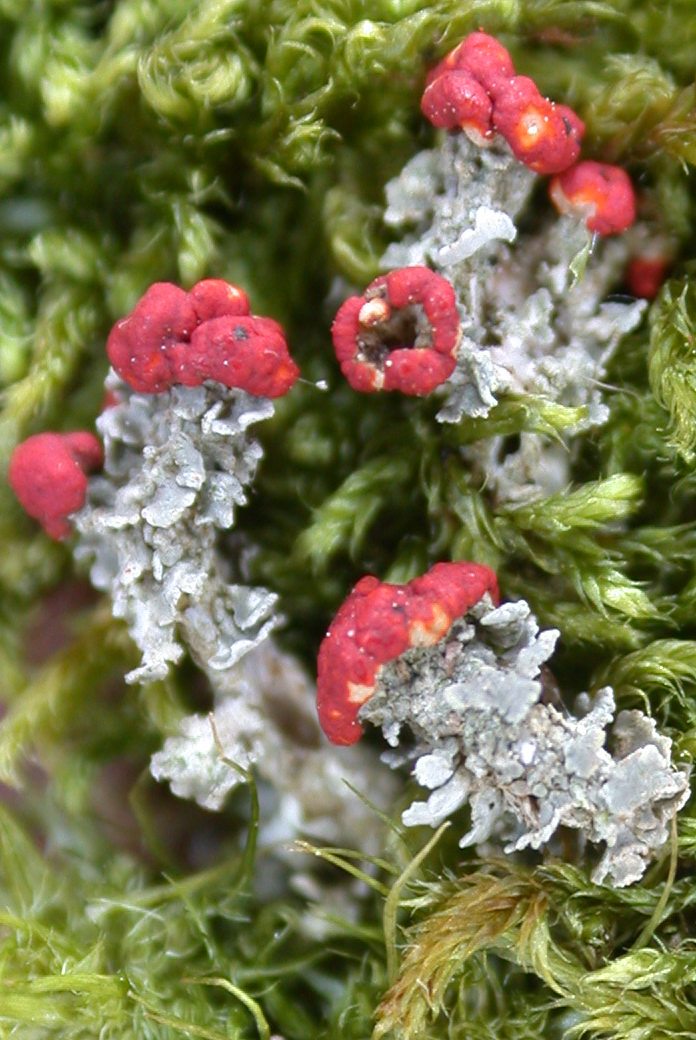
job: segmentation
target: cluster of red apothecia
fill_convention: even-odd
[[[462,130],[477,144],[484,147],[491,145],[497,133],[507,141],[515,157],[538,174],[556,174],[568,168],[577,160],[585,128],[583,123],[569,107],[552,102],[542,96],[532,79],[516,75],[510,55],[500,42],[482,31],[470,35],[428,73],[420,110],[434,126],[451,130]]]
[[[149,288],[129,315],[115,324],[107,340],[107,354],[115,371],[134,391],[144,394],[159,394],[175,385],[198,386],[208,379],[259,396],[276,398],[288,392],[300,373],[289,353],[282,328],[274,320],[251,315],[248,298],[242,290],[222,280],[210,279],[199,282],[188,292],[170,283],[155,283]],[[83,507],[87,490],[87,475],[103,465],[103,449],[97,438],[87,430],[68,434],[42,433],[21,442],[13,452],[8,472],[8,481],[26,512],[40,522],[49,536],[61,540],[71,532],[67,517]]]
[[[429,72],[421,104],[422,113],[437,127],[467,134],[478,146],[487,147],[504,138],[516,158],[538,174],[553,174],[549,194],[560,212],[583,218],[588,229],[601,235],[617,234],[627,229],[635,219],[635,197],[629,177],[622,168],[590,160],[578,161],[585,126],[571,108],[544,98],[531,78],[516,75],[511,57],[501,43],[484,32],[475,32],[465,39]],[[426,395],[449,378],[455,368],[459,334],[455,294],[447,280],[422,266],[398,269],[372,282],[361,296],[352,296],[340,307],[331,329],[334,348],[344,376],[356,391],[396,390],[409,395]],[[629,287],[638,290],[637,295],[654,295],[666,266],[647,265],[638,257],[627,273]]]
[[[559,210],[583,215],[589,229],[603,235],[622,232],[635,218],[635,199],[629,178],[621,168],[591,161],[577,161],[585,125],[569,107],[545,99],[530,78],[516,75],[509,53],[497,40],[483,32],[472,33],[430,71],[420,108],[435,126],[467,134],[482,148],[503,137],[517,158],[539,174],[554,174],[549,191]],[[270,399],[286,394],[300,373],[289,353],[282,328],[272,319],[251,315],[245,292],[221,280],[207,279],[187,291],[169,283],[157,283],[150,287],[129,315],[114,325],[107,342],[107,353],[116,372],[138,393],[159,393],[175,385],[196,386],[208,379]],[[425,267],[415,266],[395,270],[374,280],[361,295],[348,298],[338,311],[331,329],[334,346],[344,377],[359,392],[395,391],[414,396],[428,395],[453,373],[461,333],[454,290],[446,279]],[[97,467],[101,449],[91,433],[39,435],[17,446],[8,477],[24,508],[55,537],[65,537],[69,528],[64,518],[84,503],[87,472]],[[665,260],[637,257],[629,268],[629,285],[640,295],[653,295],[665,271]],[[90,452],[76,454],[69,440],[75,437],[92,438]]]
[[[251,315],[248,298],[242,290],[222,280],[208,279],[198,283],[188,292],[170,283],[156,283],[149,288],[128,316],[115,324],[107,340],[107,354],[116,373],[138,393],[161,393],[174,385],[198,386],[208,379],[232,388],[240,388],[253,395],[274,398],[284,395],[296,381],[300,371],[289,354],[283,330],[275,320]]]
[[[635,218],[635,199],[630,179],[620,167],[591,161],[578,162],[585,125],[572,109],[543,97],[532,79],[516,75],[510,55],[497,40],[482,31],[469,36],[451,52],[428,74],[420,109],[433,125],[453,131],[462,130],[482,148],[491,145],[498,135],[505,140],[516,158],[537,174],[554,175],[550,188],[551,197],[560,212],[584,216],[587,228],[604,236],[627,230]]]

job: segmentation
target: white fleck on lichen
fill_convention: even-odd
[[[111,595],[114,616],[124,619],[142,655],[141,665],[126,676],[129,683],[163,678],[186,649],[211,678],[230,668],[277,625],[276,596],[269,591],[230,581],[229,566],[218,550],[219,533],[233,526],[235,508],[246,501],[245,489],[254,476],[262,452],[259,444],[247,432],[250,425],[273,415],[273,402],[213,383],[191,388],[179,386],[161,394],[137,395],[111,373],[106,385],[117,401],[103,412],[96,424],[104,440],[105,458],[103,474],[90,480],[86,505],[74,518],[79,535],[74,555],[89,562],[92,584]]]
[[[462,333],[456,369],[441,391],[444,400],[437,419],[454,424],[466,417],[484,418],[504,395],[534,394],[565,406],[583,408],[583,417],[566,431],[571,434],[606,421],[608,411],[600,393],[608,364],[622,337],[637,326],[646,307],[645,301],[606,300],[622,275],[630,248],[623,237],[593,238],[580,221],[550,213],[532,214],[537,177],[501,144],[482,150],[462,134],[446,136],[438,147],[416,155],[386,188],[385,223],[403,237],[390,245],[380,261],[385,269],[425,263],[451,281],[457,296]],[[548,438],[530,433],[510,453],[502,438],[492,438],[464,449],[464,455],[498,501],[518,501],[558,489],[569,477],[568,460]],[[517,226],[524,215],[526,230],[518,235]],[[550,464],[545,457],[547,450],[556,456]]]
[[[618,887],[640,879],[652,854],[667,841],[671,819],[689,798],[688,769],[671,764],[671,740],[657,732],[654,722],[640,711],[620,711],[614,720],[615,704],[611,688],[600,689],[592,700],[583,697],[584,714],[576,718],[544,697],[543,669],[560,634],[555,630],[541,631],[524,600],[494,608],[487,596],[434,647],[411,649],[378,670],[374,696],[360,709],[359,719],[380,727],[393,750],[383,756],[394,768],[412,761],[415,780],[430,791],[426,801],[417,800],[403,813],[403,824],[436,826],[468,802],[471,814],[470,829],[461,837],[460,846],[476,845],[500,836],[507,840],[506,852],[545,845],[560,826],[576,829],[589,841],[607,846],[592,876],[598,883],[608,878]]]

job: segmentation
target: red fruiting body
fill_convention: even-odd
[[[214,318],[226,316],[248,315],[250,311],[249,300],[243,290],[221,279],[207,279],[197,283],[188,294],[193,304],[199,324]]]
[[[488,592],[497,605],[499,598],[496,574],[486,566],[469,562],[456,562],[454,563],[438,563],[423,575],[412,580],[408,586],[415,595],[422,598],[430,598],[441,605],[453,620],[461,617]]]
[[[524,76],[515,76],[497,93],[492,114],[493,126],[508,143],[515,157],[537,173],[550,174],[565,170],[577,160],[585,128],[583,123],[567,106],[557,105],[541,96],[533,80]]]
[[[396,390],[409,395],[420,396],[430,393],[454,372],[460,329],[454,290],[447,280],[425,267],[415,266],[396,270],[374,280],[360,297],[350,297],[339,309],[332,326],[334,349],[344,375],[352,387],[359,391]]]
[[[584,123],[573,109],[566,105],[553,103],[556,116],[562,119],[566,133],[575,141],[579,152],[580,145],[584,136],[586,128]]]
[[[487,145],[493,137],[492,115],[492,100],[514,75],[514,68],[507,50],[494,38],[484,33],[478,32],[470,35],[431,70],[426,79],[425,89],[421,102],[421,110],[428,120],[437,127],[453,130],[462,129],[478,145]]]
[[[482,85],[494,100],[497,94],[515,74],[514,67],[509,53],[503,45],[493,37],[483,32],[476,32],[469,35],[454,52],[458,52],[456,62],[458,67],[466,70]]]
[[[483,87],[492,99],[505,83],[514,76],[514,67],[508,51],[494,37],[482,32],[476,32],[471,34],[440,61],[428,74],[426,80],[426,88],[445,72],[455,70],[466,72]]]
[[[442,356],[431,350],[415,350],[407,348],[392,350],[389,357],[385,362],[383,389],[387,391],[397,391],[412,396],[427,395],[448,379],[454,370],[456,363],[454,358]]]
[[[485,89],[468,73],[457,70],[445,70],[425,89],[421,102],[421,112],[434,126],[451,130],[462,129],[477,143],[483,143],[493,135],[491,120],[492,103]]]
[[[354,296],[348,298],[339,309],[332,324],[331,333],[336,356],[345,375],[344,365],[353,363],[359,366],[360,362],[353,362],[358,349],[357,340],[361,330],[360,313],[366,302],[364,296]]]
[[[395,270],[375,280],[369,288],[386,285],[386,299],[392,307],[398,309],[413,305],[421,305],[431,328],[433,348],[442,355],[452,356],[458,345],[460,333],[460,324],[456,304],[456,296],[452,285],[443,277],[424,267],[414,266]]]
[[[557,105],[542,96],[531,78],[516,75],[509,52],[496,40],[484,32],[471,34],[429,72],[421,104],[422,113],[436,126],[453,129],[461,126],[476,143],[488,144],[495,130],[507,141],[515,157],[537,173],[552,174],[565,170],[577,160],[585,127],[577,115],[565,105]]]
[[[176,344],[169,352],[175,382],[190,386],[200,385],[207,378],[231,387],[241,387],[254,396],[277,397],[284,395],[294,383],[300,372],[290,357],[281,327],[270,318],[241,315],[212,318],[195,329],[189,344]]]
[[[106,351],[112,365],[118,374],[135,390],[142,393],[157,393],[169,388],[172,382],[171,367],[166,351],[175,343],[188,340],[198,322],[193,302],[184,290],[170,283],[154,283],[146,292],[128,316],[115,324],[107,340]]]
[[[12,455],[8,472],[8,481],[20,503],[28,514],[40,522],[50,537],[61,541],[71,532],[67,517],[83,506],[87,489],[87,474],[103,464],[103,449],[97,438],[88,432],[75,432],[70,434],[44,433],[32,436],[17,446]]]
[[[588,229],[604,236],[624,232],[635,220],[636,208],[634,191],[630,179],[624,170],[619,167],[590,160],[586,160],[577,164],[553,179],[549,189],[552,200],[560,212],[583,216]]]
[[[651,300],[655,298],[666,276],[669,266],[669,261],[665,257],[657,256],[636,256],[631,259],[627,267],[625,279],[627,288],[635,297]]]
[[[178,384],[198,386],[208,379],[241,389],[256,396],[278,397],[286,393],[299,376],[299,370],[289,354],[282,329],[274,320],[250,316],[247,296],[242,290],[221,280],[209,279],[197,283],[189,293],[169,283],[157,283],[149,288],[129,316],[116,323],[107,340],[107,353],[116,372],[138,393],[158,393]]]
[[[362,731],[358,718],[359,709],[373,694],[379,667],[396,658],[411,647],[432,645],[441,639],[452,625],[487,594],[498,603],[497,577],[488,567],[472,563],[439,563],[425,574],[402,586],[383,583],[371,575],[360,580],[338,611],[320,647],[318,661],[317,706],[320,724],[331,742],[340,745],[353,744],[361,738]]]

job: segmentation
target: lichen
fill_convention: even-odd
[[[216,705],[210,715],[198,714],[184,718],[178,735],[169,737],[150,763],[154,778],[167,781],[176,795],[195,800],[206,809],[220,810],[230,794],[245,778],[231,763],[245,770],[252,768],[267,793],[262,839],[275,842],[288,841],[300,835],[328,845],[355,845],[366,851],[378,852],[382,827],[377,813],[359,798],[351,787],[365,794],[372,805],[383,811],[392,803],[396,785],[371,749],[359,747],[357,754],[329,745],[319,728],[314,707],[315,690],[306,673],[292,656],[279,650],[273,639],[264,640],[227,673],[225,694],[216,696]]]
[[[268,637],[280,620],[276,595],[265,589],[227,580],[232,569],[217,545],[221,534],[233,527],[236,507],[243,505],[262,453],[247,428],[273,414],[273,402],[211,382],[192,388],[178,386],[158,394],[135,394],[111,372],[106,385],[109,405],[97,421],[105,446],[104,472],[90,481],[86,506],[74,517],[79,537],[74,549],[77,560],[89,561],[92,584],[111,595],[113,614],[124,619],[142,655],[142,664],[125,677],[131,684],[163,678],[187,650],[207,677],[216,703],[210,715],[190,714],[150,762],[154,778],[169,782],[174,794],[218,811],[252,766],[266,793],[264,835],[268,841],[288,840],[299,835],[332,844],[351,842],[378,851],[379,818],[346,784],[365,790],[382,810],[390,804],[394,784],[367,749],[351,760],[324,740],[314,713],[315,690],[303,670]]]
[[[274,414],[271,401],[211,383],[191,388],[176,386],[162,394],[138,395],[111,374],[105,387],[115,402],[104,410],[96,424],[104,440],[105,460],[103,475],[90,480],[86,505],[74,518],[80,536],[74,550],[76,559],[89,562],[91,583],[111,596],[114,616],[124,619],[142,655],[142,664],[126,676],[131,683],[165,677],[171,664],[181,660],[185,647],[212,678],[225,672],[279,623],[274,593],[229,580],[231,568],[217,548],[219,533],[232,527],[236,507],[243,504],[261,456],[261,446],[246,433],[251,425]]]
[[[558,630],[541,631],[524,600],[494,608],[487,596],[434,647],[411,649],[378,670],[375,693],[360,710],[359,720],[379,726],[393,750],[384,756],[393,768],[411,762],[416,781],[431,792],[426,801],[416,800],[401,816],[406,826],[438,825],[469,801],[472,824],[459,843],[465,847],[504,837],[507,852],[546,845],[560,826],[576,829],[591,843],[605,843],[606,849],[592,876],[597,883],[609,879],[619,888],[640,879],[652,854],[667,841],[670,821],[689,797],[688,769],[671,765],[671,739],[659,734],[652,719],[637,710],[619,712],[614,721],[615,701],[609,686],[578,699],[579,715],[572,716],[545,694],[544,669],[559,636]]]
[[[385,224],[403,235],[381,257],[383,268],[427,263],[451,282],[457,295],[462,331],[456,368],[445,387],[439,421],[458,424],[464,417],[484,418],[505,395],[537,394],[565,406],[584,408],[584,418],[568,431],[569,435],[605,422],[609,412],[600,392],[608,364],[623,336],[639,324],[646,302],[606,299],[619,280],[629,254],[629,244],[620,237],[604,239],[591,235],[580,221],[540,210],[535,196],[536,176],[513,157],[503,142],[482,150],[463,134],[446,136],[436,148],[418,153],[386,187]],[[527,435],[514,452],[503,451],[503,438],[488,439],[465,449],[466,459],[500,501],[515,501],[557,489],[570,478],[567,454],[558,456],[558,446],[537,435]],[[518,234],[517,226],[534,211],[530,229]]]

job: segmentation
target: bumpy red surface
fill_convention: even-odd
[[[281,327],[272,319],[243,315],[238,317],[226,316],[211,319],[201,324],[194,332],[189,343],[174,345],[168,352],[172,368],[174,382],[190,386],[200,385],[207,378],[227,386],[240,387],[255,396],[278,397],[284,395],[293,385],[300,372],[290,357]]]
[[[496,574],[485,565],[462,563],[438,563],[426,573],[403,586],[380,582],[376,577],[368,576],[359,581],[338,611],[320,647],[318,659],[317,703],[320,724],[331,742],[340,745],[353,744],[361,738],[362,730],[357,717],[360,708],[373,694],[378,667],[398,657],[408,648],[433,644],[444,636],[454,621],[463,616],[488,593],[494,602],[499,602]]]
[[[509,53],[503,45],[493,37],[483,32],[476,32],[471,34],[440,61],[428,74],[426,80],[426,88],[446,72],[455,70],[465,72],[480,84],[492,99],[497,93],[514,74],[514,67]]]
[[[187,341],[199,322],[193,303],[186,291],[170,283],[156,283],[150,286],[129,315],[115,324],[107,340],[106,351],[112,365],[118,374],[135,390],[142,393],[156,393],[165,390],[172,384],[172,373],[167,351],[176,343]]]
[[[90,433],[81,431],[67,434],[51,433],[37,434],[20,443],[13,452],[8,471],[8,481],[25,511],[39,522],[53,539],[61,540],[71,532],[67,517],[83,506],[87,489],[87,473],[99,468],[103,462],[103,449],[96,437]]]
[[[361,393],[381,390],[397,390],[408,395],[421,396],[428,394],[449,377],[455,368],[460,329],[454,289],[446,279],[425,267],[415,266],[395,270],[374,280],[360,297],[349,297],[337,312],[331,331],[335,352],[345,377],[353,388]],[[400,344],[385,350],[382,358],[371,357],[365,346],[367,335],[389,338],[389,324],[405,307],[421,307],[429,327],[430,345],[416,347],[415,343]],[[368,304],[375,300],[385,301],[385,319],[377,322],[370,313],[369,320],[362,317]]]
[[[116,372],[138,393],[158,393],[176,384],[192,386],[211,380],[242,389],[256,396],[278,397],[286,393],[299,376],[299,370],[290,356],[282,329],[272,319],[249,316],[249,301],[242,290],[221,280],[211,279],[198,282],[189,293],[169,283],[157,283],[149,288],[130,314],[115,325],[107,339],[107,354]]]
[[[410,396],[423,396],[429,394],[448,379],[456,367],[455,358],[442,356],[434,350],[405,348],[392,350],[388,359],[385,363],[383,390],[388,391],[397,391]]]
[[[218,317],[248,315],[250,311],[249,299],[243,290],[221,279],[206,279],[193,286],[188,295],[193,305],[199,324]]]
[[[587,228],[602,235],[613,235],[624,231],[635,221],[636,209],[635,194],[628,174],[619,167],[590,160],[580,162],[553,178],[549,189],[552,200],[560,212],[574,214],[584,217]]]
[[[516,74],[509,52],[497,39],[483,32],[473,32],[455,49],[457,66],[468,71],[473,77],[479,81],[493,99],[511,78]]]
[[[421,105],[422,112],[435,126],[452,130],[462,128],[473,140],[485,145],[497,132],[507,141],[516,158],[539,174],[554,174],[566,169],[577,160],[585,128],[582,121],[568,106],[555,104],[542,96],[532,79],[516,75],[511,58],[505,47],[493,37],[483,32],[476,32],[469,35],[428,73]]]
[[[492,102],[484,87],[466,72],[454,69],[445,70],[426,87],[421,100],[421,112],[435,127],[449,129],[463,129],[476,139],[491,137],[493,133],[491,120]]]
[[[515,76],[497,94],[492,113],[493,126],[508,143],[515,157],[535,172],[541,174],[553,174],[566,169],[577,160],[585,127],[581,120],[567,106],[555,104],[542,96],[533,80],[524,76]]]

